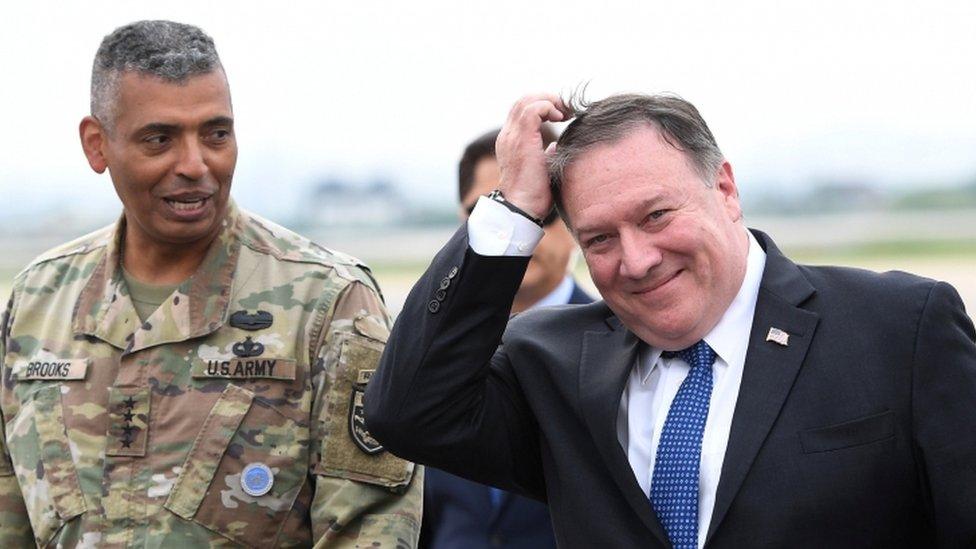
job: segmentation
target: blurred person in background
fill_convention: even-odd
[[[426,472],[423,523],[421,533],[421,546],[433,549],[472,549],[498,547],[530,549],[556,547],[547,506],[537,501],[464,479],[443,471],[428,468]],[[511,309],[512,314],[536,307],[592,302],[592,298],[583,291],[568,272],[577,246],[562,220],[554,212],[545,221],[545,235],[539,243],[523,277]],[[474,139],[464,150],[458,166],[458,192],[461,219],[467,220],[479,197],[488,194],[499,187],[500,175],[494,147],[500,129],[496,129]],[[540,130],[547,145],[556,140],[553,130],[547,125]]]
[[[523,277],[511,309],[513,314],[535,307],[573,303],[588,303],[593,300],[576,282],[570,274],[574,256],[578,249],[575,241],[557,212],[553,211],[544,220],[544,236],[537,245]],[[466,147],[459,162],[458,173],[458,193],[462,219],[466,221],[480,197],[486,195],[499,188],[500,174],[494,146],[500,130],[496,129],[477,138]],[[546,125],[541,128],[542,139],[547,146],[557,139],[551,126]]]
[[[116,224],[42,254],[16,277],[0,330],[0,547],[97,546],[206,547],[236,542],[246,546],[413,547],[419,533],[422,475],[412,464],[385,452],[362,424],[362,395],[387,339],[389,319],[375,281],[365,266],[235,206],[229,194],[238,154],[229,84],[212,39],[197,27],[165,21],[140,21],[118,28],[102,40],[92,70],[91,113],[80,124],[81,145],[93,171],[108,172],[123,206]]]
[[[904,273],[796,264],[779,251],[771,236],[746,226],[732,168],[694,105],[673,95],[624,94],[573,107],[551,93],[523,97],[512,109],[496,144],[501,192],[480,199],[468,221],[438,253],[405,302],[366,396],[366,415],[374,435],[399,455],[548,502],[556,539],[561,548],[593,548],[974,547],[976,531],[976,332],[956,291],[949,284]],[[547,214],[555,205],[580,245],[592,278],[603,299],[591,304],[529,310],[509,320],[508,314]],[[555,147],[546,150],[539,127],[572,118]]]

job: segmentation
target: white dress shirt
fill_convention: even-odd
[[[718,355],[713,366],[713,386],[708,415],[703,435],[700,469],[698,546],[703,547],[711,517],[743,371],[744,363],[760,284],[765,264],[765,253],[750,232],[746,274],[737,295],[718,323],[703,339]],[[621,398],[617,421],[617,436],[643,492],[649,497],[653,469],[660,435],[671,404],[691,367],[680,358],[661,359],[662,349],[643,345]]]
[[[473,251],[482,256],[531,256],[535,248],[544,235],[543,229],[525,217],[510,210],[504,205],[481,195],[467,221],[469,244]]]
[[[700,470],[698,547],[703,547],[711,517],[735,407],[741,382],[745,358],[766,255],[750,232],[746,271],[743,282],[735,298],[718,323],[704,338],[717,355],[713,368],[713,386],[708,415],[703,435]],[[691,367],[679,358],[661,359],[662,350],[643,344],[621,398],[617,421],[617,437],[626,454],[638,484],[648,498],[658,442],[670,405]],[[529,256],[544,234],[538,225],[492,200],[481,197],[468,221],[469,244],[476,253],[487,256]]]

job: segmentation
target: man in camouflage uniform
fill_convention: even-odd
[[[235,207],[228,194],[237,152],[227,80],[208,36],[192,26],[157,21],[136,23],[117,30],[103,40],[93,71],[92,114],[81,123],[82,144],[93,170],[108,170],[125,209],[117,224],[43,254],[17,276],[0,335],[0,420],[0,546],[161,547],[230,546],[414,547],[419,528],[422,470],[383,451],[362,422],[362,394],[385,343],[390,322],[374,280],[363,265]]]

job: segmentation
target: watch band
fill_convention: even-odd
[[[509,210],[522,216],[530,220],[541,228],[544,227],[544,223],[542,219],[534,217],[532,215],[511,203],[505,198],[501,190],[495,189],[486,195],[487,198],[502,204],[508,208]]]

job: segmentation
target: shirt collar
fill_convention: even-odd
[[[554,290],[528,308],[530,309],[538,307],[561,305],[568,304],[572,295],[574,287],[574,282],[571,276],[567,275]]]
[[[746,272],[739,290],[732,302],[719,321],[703,339],[727,365],[738,367],[744,366],[756,303],[767,256],[752,233],[747,231],[749,243]],[[641,382],[645,383],[658,362],[663,350],[645,344],[641,351],[638,365]]]

